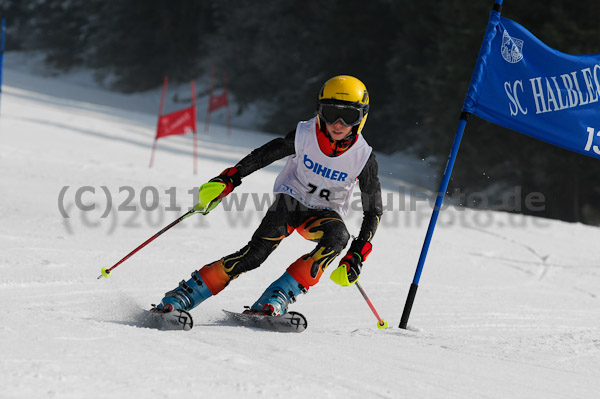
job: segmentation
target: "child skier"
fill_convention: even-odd
[[[270,285],[247,312],[278,316],[286,313],[288,306],[318,282],[323,272],[347,245],[350,235],[340,215],[347,213],[353,189],[357,179],[362,193],[363,217],[360,233],[353,241],[338,267],[331,275],[331,279],[343,286],[351,285],[358,279],[362,266],[372,248],[371,241],[377,228],[382,211],[382,204],[377,162],[371,148],[360,133],[365,124],[369,108],[369,96],[363,82],[351,76],[336,76],[324,84],[318,97],[317,116],[308,121],[299,122],[296,129],[283,138],[277,138],[254,150],[233,167],[227,169],[208,183],[220,182],[225,187],[216,199],[217,203],[241,183],[242,178],[284,157],[288,157],[286,165],[276,179],[274,186],[275,200],[248,244],[239,251],[211,263],[192,273],[192,278],[181,282],[178,287],[167,293],[153,311],[165,313],[178,309],[190,310],[208,298],[217,294],[242,273],[259,267],[286,236],[296,231],[307,239],[318,243],[312,252],[303,255],[289,266],[284,274]]]

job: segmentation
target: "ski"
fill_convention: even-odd
[[[145,318],[144,322],[146,327],[159,329],[160,330],[179,330],[188,331],[192,329],[193,325],[193,319],[189,312],[184,310],[176,309],[170,312],[164,313],[154,310],[144,311]]]
[[[272,316],[257,314],[241,313],[228,311],[223,309],[223,312],[227,315],[228,319],[241,326],[258,328],[278,332],[292,332],[299,333],[303,331],[307,328],[307,319],[300,313],[291,311],[281,316]]]

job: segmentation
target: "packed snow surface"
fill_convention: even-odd
[[[131,96],[117,95],[67,77],[42,77],[8,55],[1,100],[0,141],[0,398],[259,398],[597,398],[600,391],[600,230],[594,227],[535,218],[449,207],[441,213],[407,330],[397,328],[422,245],[432,207],[423,197],[437,185],[439,172],[410,157],[378,155],[386,209],[360,280],[375,307],[391,327],[382,331],[356,287],[340,287],[329,281],[330,268],[319,283],[290,308],[306,315],[310,324],[303,334],[282,334],[235,326],[225,321],[222,309],[239,310],[252,303],[289,264],[315,246],[295,234],[286,239],[261,267],[236,279],[223,292],[192,311],[196,324],[190,332],[165,332],[147,328],[139,321],[141,312],[200,267],[244,246],[265,213],[275,176],[284,164],[281,160],[244,179],[233,198],[206,216],[194,215],[160,237],[118,267],[108,279],[97,279],[101,268],[110,266],[191,207],[198,187],[274,136],[242,129],[240,118],[229,136],[224,125],[212,124],[208,133],[204,132],[205,99],[199,103],[198,174],[193,175],[193,135],[170,137],[159,140],[153,168],[148,167],[155,130],[159,91]],[[358,234],[362,213],[355,208],[346,220],[352,234]],[[282,134],[292,127],[281,126]]]

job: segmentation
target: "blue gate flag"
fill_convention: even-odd
[[[569,55],[550,48],[534,36],[522,26],[512,20],[501,17],[499,11],[492,11],[487,29],[465,101],[463,111],[474,114],[488,121],[558,146],[600,159],[600,54],[586,55]]]

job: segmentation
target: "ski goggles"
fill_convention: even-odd
[[[351,105],[319,103],[318,106],[318,114],[327,124],[334,124],[339,121],[346,127],[355,126],[361,122],[368,110],[364,108],[359,108]]]

